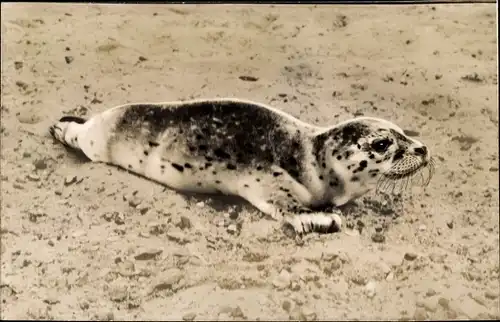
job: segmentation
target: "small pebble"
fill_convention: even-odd
[[[150,207],[146,204],[139,204],[136,208],[142,215],[146,214],[149,211]]]
[[[24,190],[24,188],[21,184],[15,183],[13,183],[13,188],[20,190]]]
[[[371,238],[373,242],[377,243],[381,243],[385,242],[385,238],[386,239],[384,235],[378,232],[377,232],[373,234]]]
[[[425,309],[420,307],[417,307],[415,310],[414,315],[414,319],[417,320],[426,320],[427,318],[427,313]]]
[[[230,224],[227,228],[227,232],[230,234],[236,234],[237,232],[237,226],[234,224]]]
[[[71,64],[69,63],[73,62],[74,58],[71,56],[65,56],[65,60],[67,64]]]
[[[157,222],[152,222],[148,224],[149,233],[152,235],[153,235],[157,236],[165,233],[167,229],[166,224],[164,224]]]
[[[182,319],[185,321],[192,321],[196,318],[196,314],[194,313],[188,313],[184,315],[183,315]]]
[[[272,283],[275,288],[279,290],[283,290],[289,287],[291,283],[291,276],[289,272],[283,269],[277,277],[276,276]]]
[[[108,312],[104,313],[100,313],[95,315],[95,319],[97,320],[104,321],[113,321],[115,319],[114,314],[113,312]]]
[[[365,293],[368,298],[372,298],[375,296],[376,292],[376,282],[372,281],[369,281],[365,286]]]
[[[292,281],[290,285],[290,290],[294,291],[295,292],[300,291],[301,287],[299,283],[294,281]]]
[[[37,170],[44,170],[48,167],[46,162],[45,159],[41,159],[34,161],[33,164]]]
[[[114,216],[114,220],[115,224],[119,225],[123,225],[125,222],[125,218],[124,214],[120,212],[116,212]]]
[[[494,291],[489,290],[484,293],[486,294],[484,294],[487,299],[494,300],[498,298],[499,296],[498,292],[494,292]]]
[[[288,300],[284,300],[282,303],[282,307],[284,311],[289,312],[290,312],[292,305],[292,303]]]
[[[470,299],[471,298],[479,304],[483,306],[486,306],[486,301],[485,297],[482,297],[484,296],[478,294],[476,295],[469,294]]]
[[[140,205],[142,201],[139,197],[135,196],[134,196],[130,198],[128,202],[130,206],[135,208],[136,207]]]
[[[181,232],[167,232],[166,235],[168,239],[182,245],[186,244],[190,242],[189,238],[187,238],[185,234]]]
[[[427,311],[432,312],[436,312],[437,308],[437,306],[436,302],[434,298],[427,298],[419,301],[418,300],[416,304],[418,307],[422,307]]]
[[[404,259],[410,261],[411,261],[415,260],[418,256],[417,254],[411,252],[407,252],[406,254],[405,252]]]
[[[439,297],[438,304],[446,310],[450,308],[450,301],[447,299],[443,297],[441,297],[440,299]]]
[[[43,302],[50,305],[54,305],[60,303],[60,300],[56,297],[54,296],[50,296],[45,299],[44,300]]]
[[[82,301],[79,305],[82,310],[86,310],[89,309],[90,306],[88,302],[86,301]]]
[[[181,216],[180,219],[180,220],[177,225],[177,227],[183,230],[186,229],[190,229],[192,226],[192,224],[189,218],[185,216]]]
[[[158,256],[162,254],[163,251],[160,249],[153,249],[149,250],[143,251],[136,255],[134,257],[135,260],[149,260],[154,259]]]
[[[309,321],[313,321],[317,319],[317,315],[311,308],[304,306],[303,305],[300,312],[301,320]]]
[[[31,173],[27,175],[28,180],[35,182],[36,182],[40,181],[40,177],[37,174]]]
[[[84,230],[79,230],[75,231],[72,235],[73,238],[79,238],[86,235],[88,233]]]
[[[67,186],[72,184],[76,182],[77,180],[77,176],[71,175],[69,175],[65,177],[64,184]]]

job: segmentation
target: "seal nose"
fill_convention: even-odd
[[[426,147],[424,146],[420,147],[414,149],[415,154],[419,155],[423,157],[427,156],[427,154],[428,152]]]

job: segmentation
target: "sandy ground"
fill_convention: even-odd
[[[2,3],[1,202],[1,313],[3,319],[252,319],[408,319],[499,318],[499,255],[496,22],[495,5],[371,6],[255,6],[39,5]],[[225,96],[245,98],[273,105],[306,121],[326,126],[360,114],[389,118],[429,145],[437,161],[437,171],[429,187],[413,187],[402,199],[373,193],[352,206],[346,216],[346,230],[337,234],[306,237],[303,246],[283,237],[275,223],[265,219],[246,203],[226,198],[184,195],[111,166],[88,163],[51,140],[47,128],[63,114],[89,115],[123,103]]]

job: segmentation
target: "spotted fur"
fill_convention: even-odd
[[[381,178],[398,179],[414,173],[429,164],[430,158],[427,147],[406,135],[399,127],[385,120],[365,117],[352,119],[328,128],[323,128],[305,123],[279,110],[255,102],[233,99],[208,99],[179,102],[131,104],[115,107],[85,120],[66,116],[50,128],[51,135],[64,144],[80,150],[93,161],[113,164],[181,191],[221,193],[241,196],[271,218],[278,219],[283,216],[296,233],[322,232],[326,233],[341,230],[341,220],[338,214],[315,213],[312,209],[326,205],[341,206],[374,188]]]

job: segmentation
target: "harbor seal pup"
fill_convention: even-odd
[[[51,135],[65,145],[82,151],[90,160],[115,165],[180,191],[229,194],[242,197],[266,215],[278,220],[284,219],[285,231],[301,235],[312,232],[328,233],[340,231],[342,221],[338,210],[328,213],[315,212],[315,208],[327,205],[340,206],[363,195],[379,185],[412,177],[426,168],[432,170],[433,163],[428,148],[422,143],[406,135],[402,129],[387,120],[368,117],[359,117],[325,128],[308,124],[275,108],[251,101],[225,98],[158,103],[135,103],[114,107],[86,120],[75,116],[64,116],[50,128]]]

